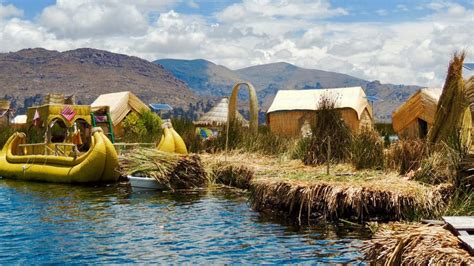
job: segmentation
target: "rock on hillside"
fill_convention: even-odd
[[[75,94],[77,100],[83,103],[91,103],[99,94],[122,91],[131,91],[136,94],[147,103],[156,102],[165,102],[177,107],[186,107],[190,103],[196,102],[198,98],[181,80],[177,79],[160,65],[155,64],[139,58],[100,50],[85,48],[62,52],[45,50],[41,48],[35,48],[0,54],[0,87],[1,95],[13,100],[14,105],[21,110],[26,105],[39,104],[42,95],[49,93],[62,93],[66,95]]]

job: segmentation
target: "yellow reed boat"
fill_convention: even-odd
[[[0,152],[0,176],[6,178],[37,181],[65,183],[85,183],[112,182],[117,180],[119,176],[118,167],[118,157],[113,145],[100,128],[92,127],[90,106],[72,105],[45,105],[38,107],[28,108],[27,133],[17,132],[10,137]],[[35,137],[44,140],[38,143],[30,143]]]

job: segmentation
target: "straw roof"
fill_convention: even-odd
[[[419,90],[409,97],[409,98],[406,102],[396,109],[392,115],[392,121],[394,130],[398,133],[402,131],[407,127],[414,121],[419,118],[425,121],[430,125],[434,124],[434,119],[436,112],[438,102],[442,92],[442,89],[438,88],[424,88]]]
[[[227,123],[228,112],[228,108],[229,102],[227,98],[223,98],[223,99],[209,111],[201,116],[198,120],[194,122],[195,125],[206,126],[221,126]],[[248,121],[236,110],[236,116],[239,122],[243,122],[244,125],[248,125]]]
[[[91,105],[93,112],[107,106],[109,107],[111,119],[114,126],[120,123],[127,115],[131,111],[139,113],[150,110],[148,106],[144,103],[136,96],[132,93],[128,91],[124,91],[126,92],[121,92],[105,94],[100,95]]]
[[[10,101],[6,100],[0,100],[0,110],[9,110],[10,108]]]
[[[282,111],[301,110],[307,110],[314,111],[318,110],[318,104],[323,96],[332,97],[336,98],[336,108],[350,108],[356,111],[359,119],[366,108],[372,117],[372,110],[367,100],[365,93],[361,87],[357,87],[335,88],[325,89],[295,90],[279,90],[276,95],[267,113]]]

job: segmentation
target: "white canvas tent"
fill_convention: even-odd
[[[19,115],[15,116],[12,120],[11,123],[15,125],[26,125],[27,121],[27,115]]]

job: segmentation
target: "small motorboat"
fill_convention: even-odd
[[[132,190],[136,191],[151,190],[163,190],[167,188],[160,184],[154,179],[149,177],[144,177],[130,176],[130,175],[126,177],[129,179],[132,189]]]

